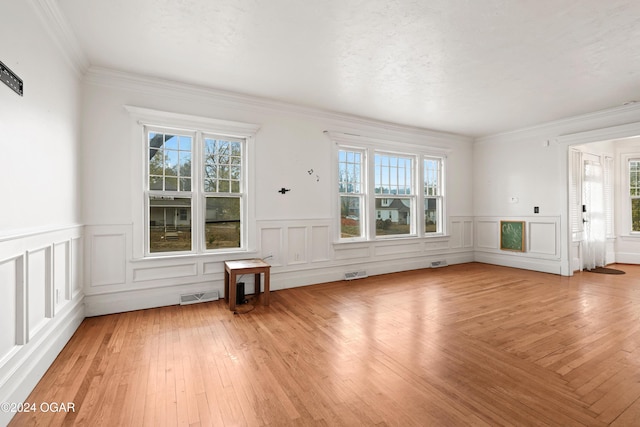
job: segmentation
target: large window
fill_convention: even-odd
[[[338,176],[339,194],[340,218],[340,232],[341,238],[361,238],[363,235],[363,228],[364,222],[362,217],[363,211],[364,192],[363,179],[363,170],[364,154],[362,151],[346,149],[339,151],[338,160],[339,178]]]
[[[374,164],[374,178],[375,212],[376,223],[375,236],[404,235],[414,234],[415,200],[415,194],[413,181],[414,171],[414,161],[413,157],[382,153],[376,153]]]
[[[149,129],[147,133],[148,153],[148,178],[147,182],[148,206],[148,230],[149,252],[192,251],[192,169],[191,164],[192,158],[193,134],[178,134],[173,132],[159,131]]]
[[[439,233],[442,229],[442,199],[443,195],[442,186],[442,159],[438,158],[425,158],[423,161],[424,193],[424,233]]]
[[[147,149],[146,198],[147,202],[146,221],[146,245],[148,254],[198,252],[243,248],[243,212],[245,208],[245,187],[244,161],[246,140],[241,138],[209,134],[197,130],[189,131],[178,131],[156,127],[145,127]]]
[[[631,232],[640,232],[640,160],[630,160],[628,173],[630,194],[631,218]]]
[[[443,235],[444,197],[443,172],[444,156],[435,156],[417,152],[413,154],[399,153],[369,145],[364,144],[360,147],[337,145],[338,200],[340,217],[340,230],[339,239],[344,240],[360,240],[381,239],[393,237],[430,236]]]

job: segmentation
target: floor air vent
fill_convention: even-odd
[[[367,275],[366,271],[357,271],[355,272],[351,272],[345,273],[345,280],[352,280],[360,278],[364,278],[368,276]]]
[[[448,265],[446,261],[445,260],[441,260],[439,261],[432,261],[430,265],[431,269],[432,268],[444,267]]]
[[[218,291],[210,291],[212,292],[197,293],[182,295],[180,297],[180,305],[185,305],[203,302],[218,300],[219,296]]]

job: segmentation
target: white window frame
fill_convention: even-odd
[[[417,179],[419,174],[416,172],[417,158],[416,154],[373,148],[373,158],[369,165],[373,169],[372,180],[368,188],[371,195],[372,204],[372,208],[375,212],[379,199],[381,208],[386,204],[390,206],[392,199],[405,200],[409,201],[409,210],[410,214],[409,223],[409,232],[402,234],[377,234],[377,223],[378,215],[374,213],[375,220],[370,222],[370,233],[371,239],[380,240],[398,238],[417,237],[418,233],[416,225],[416,220],[419,216],[417,202]],[[405,159],[409,160],[410,166],[410,175],[409,180],[410,190],[409,194],[379,193],[375,191],[376,186],[375,177],[376,173],[375,162],[376,156],[383,156],[391,158]],[[379,218],[384,221],[387,218]]]
[[[131,156],[134,161],[132,167],[132,204],[134,212],[133,235],[133,259],[205,255],[212,256],[255,251],[256,244],[255,205],[255,177],[253,172],[255,168],[255,138],[260,125],[161,111],[133,106],[124,106],[131,118],[132,143]],[[192,251],[150,252],[148,234],[149,216],[148,195],[146,191],[148,155],[146,128],[174,131],[182,133],[192,132],[196,136],[192,143],[192,182],[191,191],[192,205]],[[242,167],[243,181],[241,208],[241,241],[240,248],[232,248],[207,250],[204,234],[204,223],[206,206],[203,179],[204,170],[203,153],[203,135],[224,136],[245,140]]]
[[[420,231],[422,235],[429,236],[438,236],[443,234],[445,229],[444,224],[445,184],[444,180],[445,174],[445,162],[443,156],[435,156],[423,155],[420,160],[422,165],[419,172],[421,177],[419,192],[423,195],[423,200],[421,206],[423,217],[420,223],[421,230]],[[435,195],[427,195],[425,191],[425,173],[426,171],[424,165],[426,161],[437,161],[438,163],[436,193]],[[436,218],[436,230],[433,232],[427,232],[425,229],[426,224],[425,211],[425,201],[428,199],[436,199],[437,209]]]
[[[411,143],[399,142],[344,133],[327,131],[325,132],[334,143],[334,149],[332,156],[334,190],[336,195],[333,199],[336,201],[332,212],[337,212],[335,239],[336,243],[384,241],[390,239],[430,238],[446,236],[447,226],[446,169],[447,155],[450,150]],[[376,153],[412,157],[413,167],[412,175],[413,195],[399,195],[412,199],[413,207],[411,233],[385,236],[376,236],[376,217],[375,200],[378,195],[381,199],[390,198],[388,194],[375,194],[374,164]],[[361,168],[364,174],[364,185],[363,204],[367,207],[362,209],[365,224],[363,235],[359,238],[341,238],[340,210],[339,201],[342,194],[339,190],[338,169],[339,150],[353,151],[358,150],[364,151],[364,163]],[[439,211],[440,219],[437,232],[425,232],[425,214],[424,173],[423,168],[425,159],[436,159],[440,161],[440,182]],[[394,199],[399,196],[391,195]]]
[[[350,152],[360,154],[360,174],[359,178],[360,191],[340,191],[338,178],[338,211],[339,221],[342,221],[342,197],[349,197],[358,198],[360,210],[358,221],[359,221],[359,236],[355,237],[342,237],[342,225],[340,222],[337,229],[341,240],[350,241],[365,240],[368,221],[366,197],[367,169],[367,151],[359,147],[340,146],[337,151],[338,157],[340,151]]]
[[[633,231],[632,206],[632,201],[635,199],[640,199],[640,196],[631,196],[631,192],[630,169],[631,162],[638,162],[640,165],[640,155],[631,155],[626,158],[624,171],[625,175],[625,195],[624,199],[626,202],[626,209],[624,210],[625,214],[624,214],[626,229],[629,235],[640,237],[640,231]]]

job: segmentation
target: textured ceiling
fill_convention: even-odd
[[[621,105],[627,101],[640,100],[640,0],[198,0],[56,0],[59,7],[92,65],[137,73],[402,124],[474,136],[494,134]]]

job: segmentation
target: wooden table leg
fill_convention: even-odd
[[[237,288],[236,279],[236,275],[235,271],[231,271],[230,273],[229,288],[229,310],[234,311],[236,307],[236,298]]]
[[[254,283],[255,287],[255,293],[256,297],[259,301],[260,297],[261,287],[261,274],[259,273],[255,273],[254,277],[255,277]]]
[[[264,289],[264,294],[263,305],[269,305],[270,289],[270,272],[268,268],[267,268],[265,272]]]
[[[224,273],[224,292],[223,297],[224,299],[228,299],[229,297],[229,279],[230,279],[229,275],[229,271],[225,268]]]

